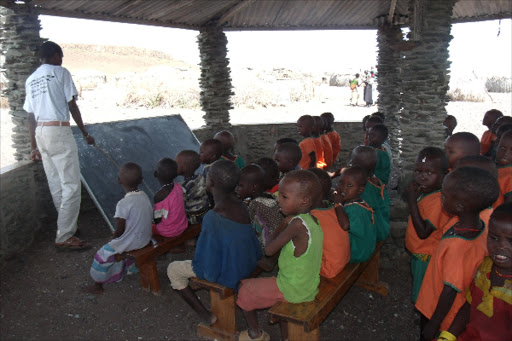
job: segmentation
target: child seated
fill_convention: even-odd
[[[314,124],[312,134],[318,156],[317,165],[316,167],[323,169],[327,166],[327,162],[326,162],[324,149],[325,149],[323,141],[321,137],[321,132],[323,128],[323,119],[319,116],[313,116]],[[328,157],[330,160],[332,157],[330,154]]]
[[[334,130],[332,126],[334,122],[334,118],[333,114],[329,112],[324,112],[321,116],[325,121],[326,123],[325,132],[331,143],[332,150],[333,156],[332,161],[333,159],[333,164],[337,161],[339,152],[340,152],[341,148],[341,140],[339,134]]]
[[[195,171],[200,167],[201,161],[198,153],[192,150],[183,150],[176,156],[176,160],[178,167],[177,174],[183,176],[183,181],[181,185],[183,189],[184,204],[185,210],[189,224],[197,224],[202,222],[203,217],[210,208],[208,197],[206,190],[206,179],[200,174],[195,174]]]
[[[497,149],[497,148],[500,143],[502,136],[507,132],[511,130],[512,130],[512,123],[506,123],[508,124],[503,124],[498,127],[496,131],[495,147],[493,151],[492,152],[491,159],[496,161]],[[504,118],[511,118],[512,120],[512,117],[511,117],[506,116],[502,117],[502,122]]]
[[[319,201],[310,213],[317,218],[324,234],[322,260],[320,275],[327,278],[332,278],[339,274],[350,260],[350,245],[348,232],[342,229],[338,221],[335,208],[330,199],[332,181],[326,171],[317,168],[308,169],[312,172],[319,178],[322,188],[322,195]]]
[[[512,237],[512,203],[507,203],[498,207],[493,213],[490,220],[487,244],[489,255],[485,257],[479,266],[469,287],[465,292],[466,302],[460,309],[448,331],[442,331],[439,340],[457,340],[461,341],[480,340],[498,341],[508,339],[512,334],[512,247],[510,241]]]
[[[413,279],[412,294],[412,300],[415,304],[426,271],[430,260],[443,234],[442,229],[452,217],[442,209],[441,188],[443,180],[448,171],[448,160],[442,148],[428,147],[421,150],[416,159],[413,176],[413,181],[406,191],[407,201],[410,213],[405,238],[405,245],[412,255],[411,260],[411,271]]]
[[[340,224],[344,230],[348,230],[350,249],[350,263],[359,263],[367,261],[372,255],[375,249],[377,236],[374,221],[373,210],[361,197],[367,182],[367,172],[364,168],[357,166],[352,166],[344,170],[340,176],[334,199],[336,208],[336,212]]]
[[[328,136],[326,131],[327,127],[327,123],[325,119],[321,116],[315,116],[316,123],[320,125],[319,134],[322,143],[324,155],[324,158],[326,165],[323,169],[328,169],[333,165],[334,161],[333,157],[332,144]]]
[[[454,168],[456,162],[461,158],[465,156],[478,155],[480,154],[480,143],[477,137],[471,133],[467,132],[460,132],[454,134],[446,140],[444,144],[446,155],[448,157],[449,165],[450,170]]]
[[[117,203],[115,215],[117,225],[111,241],[106,244],[96,253],[89,273],[96,284],[82,288],[82,292],[97,294],[103,294],[103,284],[108,283],[120,282],[126,274],[134,273],[138,272],[134,259],[119,259],[120,254],[145,247],[151,241],[151,224],[153,217],[153,209],[150,200],[144,192],[138,190],[138,185],[143,181],[141,168],[137,163],[129,162],[122,165],[119,171],[118,182],[126,192],[125,196]]]
[[[255,163],[263,169],[265,173],[264,182],[263,186],[265,189],[264,191],[268,193],[273,193],[277,191],[279,182],[279,176],[280,176],[278,167],[276,163],[272,158],[265,157],[257,160]]]
[[[242,280],[236,304],[241,308],[248,323],[249,329],[241,332],[238,340],[270,340],[269,335],[259,328],[256,310],[270,307],[278,302],[299,303],[313,301],[318,291],[322,254],[323,233],[317,219],[309,213],[320,196],[320,190],[321,186],[318,179],[313,173],[303,170],[289,172],[280,183],[279,205],[284,216],[290,217],[288,225],[283,224],[284,228],[276,230],[265,250],[266,255],[271,256],[279,252],[279,271],[277,277],[257,278]],[[286,324],[285,322],[281,324],[282,339],[288,339]]]
[[[298,141],[292,138],[287,138],[281,138],[276,141],[274,145],[274,154],[280,146],[285,143],[294,143],[298,145]]]
[[[206,179],[211,165],[216,161],[222,159],[223,150],[223,146],[220,140],[214,139],[206,139],[200,146],[200,154],[199,152],[201,163],[204,165],[202,175],[204,179]],[[209,201],[209,208],[214,206],[213,198],[211,193],[207,192],[208,197]]]
[[[487,252],[483,232],[488,228],[479,216],[480,212],[491,205],[499,195],[499,186],[497,180],[486,171],[473,167],[462,167],[451,172],[445,177],[442,187],[442,201],[443,209],[449,214],[456,215],[447,223],[449,227],[443,235],[429,264],[415,306],[422,315],[422,335],[427,340],[433,340],[440,330],[448,330],[455,316],[465,301],[464,292],[468,288],[474,274]]]
[[[206,180],[206,189],[212,193],[215,200],[215,207],[206,214],[203,219],[201,232],[199,236],[193,260],[177,261],[170,263],[167,269],[167,273],[172,287],[200,316],[206,323],[211,324],[216,321],[216,316],[204,307],[188,284],[189,278],[194,277],[216,283],[236,290],[240,279],[248,277],[256,267],[258,261],[261,257],[261,248],[251,225],[249,213],[246,206],[234,196],[234,191],[240,177],[240,170],[236,164],[227,160],[219,160],[212,165]]]
[[[299,169],[299,163],[302,157],[301,148],[297,144],[291,143],[283,143],[274,154],[274,159],[280,172],[280,180],[290,171]],[[277,183],[276,190],[274,193],[278,191],[279,185]]]
[[[240,179],[236,191],[240,198],[248,204],[249,212],[253,228],[263,248],[266,246],[272,233],[279,227],[284,217],[282,215],[279,209],[278,203],[276,199],[273,195],[264,192],[263,184],[265,174],[263,169],[257,165],[252,164],[242,169]]]
[[[391,170],[391,160],[387,152],[383,146],[384,141],[387,139],[388,134],[388,130],[386,126],[382,124],[378,124],[369,129],[368,135],[368,145],[373,148],[377,151],[377,163],[375,168],[374,173],[384,184],[388,183]]]
[[[312,134],[314,130],[315,125],[314,118],[309,115],[304,115],[299,118],[297,122],[297,128],[298,132],[304,139],[300,141],[299,146],[301,150],[302,156],[299,165],[303,170],[310,168],[316,168],[317,163],[320,159]]]
[[[496,160],[498,167],[498,180],[500,187],[500,194],[498,199],[492,207],[497,207],[503,203],[508,203],[512,202],[512,130],[505,133],[501,138],[498,147],[497,145]]]
[[[491,109],[485,113],[482,124],[488,128],[483,134],[480,140],[480,154],[486,156],[490,156],[492,151],[494,148],[494,142],[496,137],[495,132],[493,134],[492,128],[495,123],[497,119],[503,116],[502,112],[496,109]]]
[[[452,115],[448,115],[443,122],[443,126],[445,129],[445,137],[446,139],[450,137],[452,135],[453,131],[457,125],[457,121],[455,117]]]
[[[214,134],[214,139],[221,141],[223,147],[223,151],[222,158],[232,161],[241,169],[245,166],[245,163],[241,156],[233,154],[234,150],[235,141],[234,137],[231,132],[227,131],[222,131]]]
[[[351,166],[359,166],[367,171],[368,177],[363,194],[362,192],[361,197],[374,211],[374,219],[377,236],[377,242],[384,240],[388,237],[390,229],[390,200],[389,195],[384,185],[379,178],[374,175],[373,171],[377,162],[377,154],[374,148],[363,146],[357,146],[352,153],[352,158],[350,162]]]
[[[466,156],[458,160],[453,168],[455,169],[463,167],[473,167],[480,168],[489,172],[493,176],[498,180],[498,171],[496,165],[492,160],[487,157],[480,155],[473,155],[469,156]]]
[[[154,175],[162,186],[159,191],[154,194],[154,217],[153,234],[160,235],[166,237],[174,237],[179,235],[187,228],[188,224],[187,217],[185,211],[183,196],[183,188],[178,184],[173,182],[177,175],[178,167],[176,162],[169,158],[162,158],[158,163]]]

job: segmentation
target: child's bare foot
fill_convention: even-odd
[[[95,283],[95,284],[88,286],[82,287],[82,292],[85,293],[93,294],[98,295],[102,294],[104,291],[102,284],[98,283]]]

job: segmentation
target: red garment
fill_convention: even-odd
[[[299,166],[303,169],[305,170],[310,168],[311,158],[309,154],[314,151],[315,155],[315,156],[318,160],[318,156],[316,153],[316,149],[315,144],[313,138],[309,137],[308,137],[304,139],[299,143],[299,146],[302,153],[302,157],[299,162]]]
[[[329,138],[326,134],[323,134],[320,136],[323,144],[324,159],[326,164],[325,170],[331,167],[333,163],[333,156],[332,145]]]
[[[313,141],[315,145],[315,151],[317,159],[316,162],[316,167],[321,169],[325,168],[326,165],[324,155],[324,149],[322,140],[320,136],[318,137],[313,138]]]
[[[336,162],[339,153],[341,149],[341,140],[339,134],[334,130],[326,134],[329,138],[331,143],[333,155],[333,163]]]
[[[278,183],[271,189],[270,189],[269,193],[274,193],[278,191],[279,187],[279,183]]]
[[[480,151],[481,155],[485,155],[488,152],[492,142],[496,140],[496,135],[495,135],[488,130],[484,132],[481,138],[480,145]]]

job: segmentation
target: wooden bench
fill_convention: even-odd
[[[288,340],[320,340],[320,335],[319,326],[354,284],[368,290],[376,292],[382,295],[387,295],[389,290],[388,284],[379,281],[379,268],[380,252],[383,242],[377,244],[371,259],[365,263],[355,264],[347,264],[340,274],[334,278],[328,279],[321,277],[318,293],[314,301],[305,303],[295,304],[281,302],[274,305],[269,311],[273,323],[283,319],[288,322]]]
[[[233,341],[238,339],[238,334],[236,326],[236,298],[234,290],[226,287],[219,284],[196,278],[191,278],[191,286],[198,288],[203,288],[209,290],[211,312],[216,315],[217,321],[211,325],[207,325],[203,323],[199,323],[197,330],[198,336],[211,340],[228,340]],[[253,278],[258,276],[263,271],[259,267],[247,278]]]
[[[189,225],[183,233],[175,237],[165,237],[154,235],[153,238],[153,242],[144,248],[124,253],[123,255],[129,258],[135,259],[135,261],[139,271],[140,279],[142,288],[147,291],[151,290],[154,294],[159,295],[161,292],[159,278],[156,265],[156,258],[161,255],[182,244],[188,240],[199,236],[201,229],[201,224],[195,224],[193,225]]]

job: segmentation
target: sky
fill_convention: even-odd
[[[228,40],[228,56],[232,67],[284,67],[307,71],[327,71],[331,72],[366,69],[377,63],[376,30],[345,30],[343,31],[276,31],[226,32]],[[196,38],[198,31],[79,19],[45,16],[40,16],[42,28],[41,35],[58,43],[76,43],[141,47],[165,52],[178,59],[194,64],[199,64],[199,56]],[[450,55],[452,72],[475,72],[478,76],[489,75],[498,75],[511,76],[512,52],[512,20],[506,19],[473,23],[455,24],[452,28],[453,39],[450,45]]]

